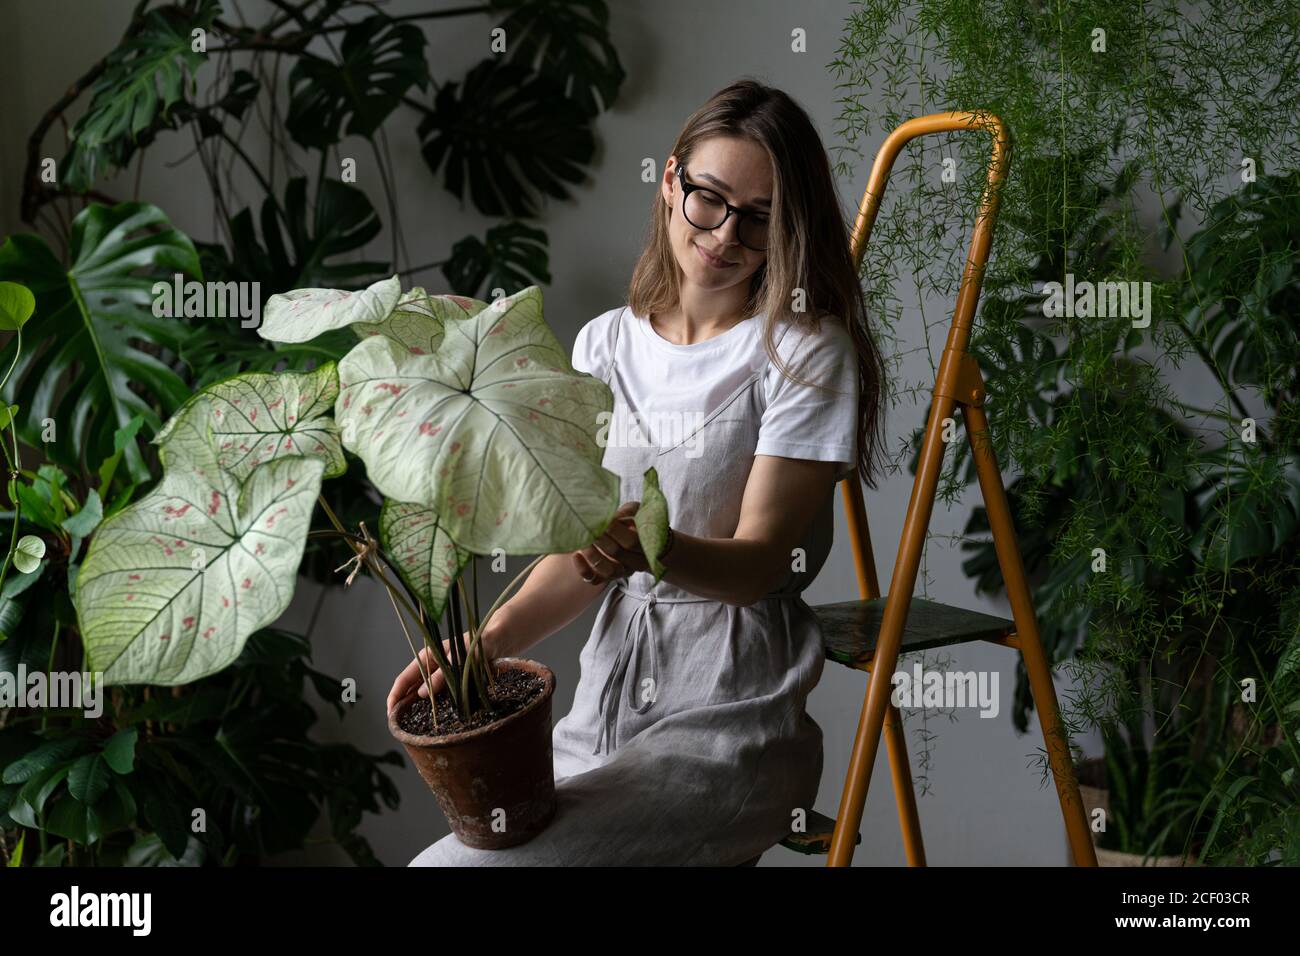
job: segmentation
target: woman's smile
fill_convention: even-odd
[[[711,255],[698,245],[694,245],[699,253],[703,261],[710,266],[717,269],[722,269],[729,268],[737,264]]]

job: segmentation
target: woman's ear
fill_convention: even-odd
[[[674,183],[677,177],[676,172],[677,158],[675,154],[669,157],[665,165],[664,174],[661,184],[661,195],[670,212],[674,205],[673,196]]]

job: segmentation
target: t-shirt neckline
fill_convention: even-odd
[[[630,308],[626,311],[646,339],[662,351],[672,354],[697,354],[713,351],[730,343],[759,316],[754,316],[741,320],[724,332],[703,341],[689,344],[680,344],[671,342],[662,337],[653,327],[648,318],[636,315]]]

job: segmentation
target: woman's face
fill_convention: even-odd
[[[695,227],[683,216],[683,189],[678,174],[678,156],[669,157],[660,189],[665,201],[670,206],[669,229],[670,242],[685,283],[697,286],[700,291],[715,292],[738,286],[747,291],[750,278],[766,261],[766,251],[756,251],[741,244],[738,238],[739,218],[734,212],[719,227],[709,230]],[[772,194],[772,169],[767,153],[757,144],[747,139],[717,136],[699,142],[684,171],[688,184],[707,187],[733,206],[768,214]],[[716,216],[720,218],[725,210],[718,206]]]

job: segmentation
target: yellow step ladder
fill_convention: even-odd
[[[956,302],[953,320],[939,366],[920,457],[905,520],[889,596],[880,595],[860,480],[855,475],[841,482],[862,600],[817,606],[828,659],[871,673],[836,819],[810,812],[805,832],[791,833],[781,844],[806,853],[827,853],[829,866],[849,866],[857,842],[865,802],[882,732],[885,738],[908,864],[924,867],[925,857],[902,720],[891,700],[891,682],[900,653],[982,640],[1017,649],[1023,656],[1076,866],[1098,865],[1048,664],[1042,645],[1002,478],[989,442],[982,376],[975,356],[967,350],[998,207],[999,194],[1010,160],[1010,142],[1003,120],[985,111],[939,113],[911,119],[895,129],[878,151],[853,231],[852,257],[859,268],[891,169],[902,147],[917,136],[978,129],[992,134],[993,146],[985,187]],[[912,597],[932,511],[945,448],[940,430],[957,406],[961,409],[1014,621]]]

